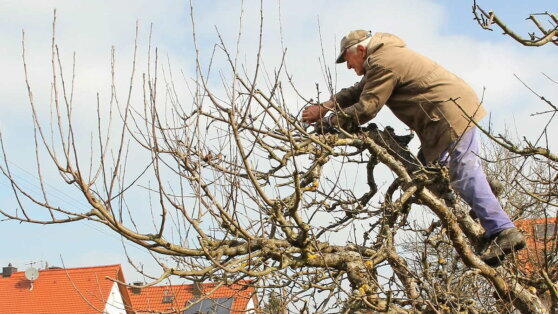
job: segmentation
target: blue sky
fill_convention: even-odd
[[[287,64],[295,82],[306,95],[313,97],[316,83],[325,84],[320,67],[321,55],[319,33],[321,29],[326,65],[335,71],[338,88],[354,83],[357,79],[344,65],[334,66],[338,40],[351,29],[360,28],[397,34],[407,41],[410,47],[432,58],[466,80],[481,94],[485,87],[485,102],[496,128],[503,129],[507,127],[532,137],[536,135],[544,118],[527,116],[531,112],[542,111],[547,108],[514,78],[514,73],[557,104],[558,89],[540,73],[558,79],[556,46],[537,48],[522,47],[496,30],[492,32],[482,30],[472,19],[471,1],[293,1],[264,1],[264,63],[271,70],[277,64],[282,52],[279,22],[280,18],[284,45],[287,49]],[[57,9],[57,42],[64,60],[69,68],[72,53],[76,52],[76,122],[83,128],[91,127],[97,91],[103,103],[108,103],[110,96],[110,52],[113,45],[116,50],[118,91],[126,92],[134,41],[136,20],[139,26],[139,71],[146,71],[145,65],[149,27],[153,23],[152,45],[158,47],[160,55],[171,63],[175,73],[182,71],[186,77],[195,76],[195,67],[189,4],[185,1],[149,1],[145,0],[115,1],[59,1],[3,0],[0,4],[0,68],[4,74],[0,78],[0,124],[14,172],[32,188],[36,188],[34,169],[34,149],[32,139],[32,127],[21,59],[21,29],[25,30],[27,58],[35,101],[42,113],[47,113],[50,96],[50,48],[53,8]],[[22,270],[33,262],[61,265],[61,256],[67,267],[122,263],[126,268],[126,276],[130,281],[138,278],[127,264],[120,238],[105,227],[89,222],[49,226],[41,226],[0,221],[0,232],[5,244],[0,263],[3,267],[10,262]],[[204,66],[217,40],[216,27],[229,46],[234,48],[239,28],[240,1],[223,1],[193,1],[196,33]],[[558,10],[556,1],[485,1],[478,2],[487,9],[492,9],[522,34],[535,29],[524,19],[528,13]],[[239,60],[251,68],[250,61],[256,52],[259,1],[244,1]],[[61,204],[78,208],[87,208],[83,200],[68,188],[58,185],[53,176],[51,182]],[[158,269],[143,249],[126,243],[129,253],[156,274]],[[0,207],[15,208],[15,204],[5,180],[0,180]],[[385,125],[398,125],[389,110],[383,110],[375,122]],[[303,105],[291,95],[293,109]],[[225,63],[215,62],[216,71]],[[551,131],[557,133],[555,124]]]

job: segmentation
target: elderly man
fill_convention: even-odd
[[[425,163],[438,161],[449,166],[452,187],[471,207],[485,230],[485,238],[492,241],[491,246],[481,257],[488,265],[497,266],[506,255],[525,246],[523,235],[517,230],[507,214],[503,210],[490,188],[478,157],[479,146],[475,126],[471,121],[479,122],[486,114],[475,93],[468,84],[433,61],[406,47],[402,39],[387,33],[372,33],[362,30],[355,30],[347,34],[341,41],[340,53],[336,61],[338,63],[346,62],[348,69],[353,69],[358,76],[363,76],[362,80],[351,87],[343,89],[327,101],[319,105],[310,105],[302,112],[302,121],[309,123],[315,123],[321,119],[321,123],[348,129],[352,126],[363,124],[373,119],[384,104],[403,122],[418,134],[422,147],[418,157]],[[325,117],[329,110],[339,113]]]

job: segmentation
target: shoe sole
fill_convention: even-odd
[[[514,251],[518,251],[524,248],[525,248],[526,244],[525,242],[520,242],[522,243],[519,243],[515,246],[511,248],[503,249],[499,251],[503,253],[492,257],[485,260],[483,258],[483,260],[488,266],[495,267],[500,266],[506,256],[514,252]]]

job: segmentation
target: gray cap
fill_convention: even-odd
[[[343,37],[340,44],[340,53],[336,60],[336,63],[341,63],[345,62],[344,56],[345,52],[348,48],[361,42],[371,36],[371,32],[364,30],[353,30]]]

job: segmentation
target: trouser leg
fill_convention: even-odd
[[[448,150],[450,178],[452,187],[471,207],[473,211],[479,219],[481,224],[486,232],[485,236],[490,237],[498,233],[503,230],[514,227],[513,223],[502,208],[499,202],[492,192],[481,165],[480,158],[478,157],[479,145],[476,133],[476,126],[464,133],[458,142],[451,144]]]

